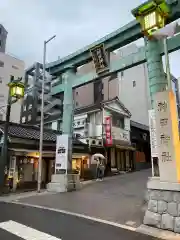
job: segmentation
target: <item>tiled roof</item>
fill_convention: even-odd
[[[136,122],[131,120],[130,123],[132,127],[134,127],[144,130],[149,131],[149,126]]]
[[[74,110],[74,114],[78,114],[85,113],[90,111],[94,111],[100,109],[102,106],[112,102],[115,101],[121,106],[121,108],[131,116],[131,114],[127,108],[125,106],[119,99],[120,98],[117,97],[104,101],[101,102],[96,104],[92,104],[84,107],[77,108]]]
[[[40,138],[40,128],[38,127],[24,124],[20,124],[14,123],[10,122],[12,123],[9,123],[8,132],[9,137],[13,137],[26,139],[33,140],[39,140]],[[56,142],[56,136],[60,134],[61,134],[61,132],[49,129],[44,129],[43,140],[43,141]],[[3,132],[4,128],[4,121],[0,121],[0,128]],[[73,140],[73,144],[82,144],[81,142],[77,140]]]

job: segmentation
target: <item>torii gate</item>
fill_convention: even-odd
[[[152,106],[158,105],[160,100],[162,106],[158,109],[155,108],[156,112],[156,120],[158,120],[158,125],[163,119],[163,123],[167,120],[169,125],[165,127],[161,134],[164,140],[169,144],[166,148],[172,155],[172,160],[166,156],[162,155],[160,167],[161,169],[160,178],[150,180],[147,186],[150,191],[150,195],[148,209],[145,214],[144,223],[145,224],[174,231],[180,233],[180,220],[179,216],[180,190],[179,181],[180,183],[180,145],[177,125],[176,120],[176,111],[175,100],[171,101],[173,99],[173,95],[172,91],[165,91],[168,84],[167,78],[164,73],[161,55],[162,56],[164,54],[163,47],[160,41],[156,40],[145,41],[145,46],[140,49],[138,53],[133,54],[124,58],[110,62],[109,71],[102,72],[98,74],[94,71],[81,77],[76,76],[76,68],[92,60],[91,50],[102,43],[106,52],[108,53],[143,37],[139,23],[137,21],[133,21],[123,27],[92,44],[62,59],[49,64],[46,69],[50,69],[50,74],[58,76],[59,75],[64,74],[64,78],[63,83],[52,88],[52,94],[64,92],[63,133],[68,134],[72,140],[72,124],[73,98],[72,89],[112,74],[114,72],[119,72],[143,63],[147,62],[149,85]],[[171,10],[171,15],[169,21],[169,23],[180,18],[180,0],[166,0]],[[180,34],[168,39],[168,53],[180,49]],[[53,178],[57,180],[57,185],[60,190],[65,192],[65,185],[68,186],[67,179],[69,179],[59,175]],[[163,109],[163,115],[166,111],[166,118],[162,118],[158,112]],[[164,129],[169,134],[167,139],[164,135]],[[69,164],[68,168],[71,168],[71,159],[69,159]],[[70,147],[67,152],[71,152]],[[161,0],[155,1],[160,2]],[[169,115],[167,116],[167,111]]]
[[[55,86],[52,89],[52,94],[54,95],[61,92],[64,92],[64,101],[62,130],[64,134],[68,134],[72,139],[72,124],[73,102],[73,98],[72,89],[112,74],[114,72],[119,72],[138,65],[147,62],[150,94],[152,105],[154,96],[156,93],[165,90],[167,86],[167,80],[164,74],[163,66],[161,57],[164,53],[162,42],[155,40],[147,41],[145,38],[145,46],[140,48],[138,52],[118,60],[111,61],[108,70],[97,74],[97,70],[82,76],[76,76],[76,68],[88,62],[92,61],[92,50],[98,46],[103,44],[104,49],[107,54],[136,40],[143,36],[140,25],[136,20],[129,23],[123,27],[110,34],[86,47],[64,58],[51,63],[47,65],[47,70],[49,70],[50,74],[57,76],[64,75],[63,83]],[[169,23],[180,18],[180,0],[168,0],[167,2],[171,10],[171,15],[169,19]],[[168,51],[169,53],[180,49],[180,34],[168,39]],[[71,162],[69,166],[70,169]]]
[[[139,23],[136,20],[129,23],[121,28],[97,41],[86,47],[74,53],[52,63],[48,64],[47,68],[52,75],[60,76],[65,73],[66,79],[63,83],[56,86],[52,88],[52,93],[53,95],[64,91],[64,101],[63,122],[62,129],[64,133],[71,134],[71,129],[73,100],[72,95],[72,89],[112,74],[113,72],[117,72],[125,70],[146,62],[147,62],[149,77],[149,84],[151,99],[154,93],[159,91],[165,87],[166,82],[163,70],[162,62],[161,57],[164,54],[163,49],[163,45],[158,41],[150,41],[145,43],[145,47],[141,47],[138,52],[126,57],[110,62],[109,71],[98,75],[95,71],[84,75],[80,77],[76,75],[76,69],[77,67],[89,62],[92,61],[92,58],[90,50],[100,44],[104,44],[105,51],[110,52],[114,50],[124,46],[142,37],[143,37]],[[173,21],[180,18],[180,0],[169,0],[168,3],[171,9],[172,14],[170,21]],[[180,35],[177,35],[172,38],[168,40],[168,49],[169,53],[180,49]],[[156,66],[156,71],[152,75],[154,62],[155,62]],[[161,83],[159,83],[159,76],[161,79]]]

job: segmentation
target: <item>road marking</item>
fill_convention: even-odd
[[[36,208],[42,209],[45,210],[53,211],[59,213],[60,213],[77,217],[82,218],[96,222],[97,222],[113,226],[117,227],[131,231],[136,231],[136,228],[129,226],[125,225],[110,221],[101,219],[99,218],[89,216],[82,214],[71,212],[64,210],[56,209],[42,206],[38,205],[33,205],[33,204],[17,202],[14,201],[10,203],[15,204],[25,206]]]
[[[59,238],[57,238],[46,233],[42,232],[39,231],[25,225],[9,220],[11,221],[1,222],[0,224],[0,228],[9,232],[25,240],[41,240],[45,239],[50,240],[62,240]]]

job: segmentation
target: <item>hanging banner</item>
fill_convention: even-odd
[[[55,168],[55,172],[56,174],[61,173],[65,173],[67,170],[68,156],[69,138],[67,134],[62,134],[64,135],[59,135],[57,136],[56,145],[56,153]]]
[[[148,111],[149,113],[149,121],[150,135],[151,151],[151,156],[152,158],[157,157],[158,157],[158,152],[157,137],[156,121],[155,114],[155,110],[153,109]]]
[[[112,126],[112,121],[110,116],[106,116],[108,117],[105,117],[105,127],[106,141],[106,146],[108,146],[112,145],[113,141],[112,140],[112,130],[111,132],[112,128],[111,130]]]

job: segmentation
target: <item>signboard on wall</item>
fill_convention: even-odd
[[[100,45],[99,45],[95,47],[90,50],[91,54],[95,67],[97,74],[99,74],[105,71],[109,70],[109,66],[107,54],[104,48],[104,45],[102,44]]]
[[[106,141],[106,146],[108,146],[112,145],[113,142],[112,137],[112,120],[110,116],[106,116],[105,119],[105,127]]]
[[[151,151],[151,156],[152,158],[157,157],[158,157],[158,152],[157,137],[156,121],[155,112],[155,111],[156,110],[152,109],[148,111],[149,115],[149,121],[150,135]]]
[[[56,145],[56,152],[55,169],[55,173],[65,173],[67,171],[68,159],[68,152],[69,138],[67,134],[62,134],[64,135],[59,135],[57,136]]]

